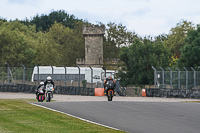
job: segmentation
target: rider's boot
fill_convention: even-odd
[[[104,90],[104,93],[106,97],[107,95],[107,90]]]

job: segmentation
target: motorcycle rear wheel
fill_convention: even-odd
[[[38,102],[43,102],[42,98],[43,96],[42,95],[38,95],[37,98]]]
[[[107,92],[109,93],[108,96],[108,101],[112,101],[113,95],[112,96],[112,91]]]

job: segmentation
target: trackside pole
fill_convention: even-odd
[[[88,67],[91,69],[91,88],[93,88],[93,70],[91,66]]]
[[[152,66],[152,68],[154,71],[154,85],[156,89],[156,75],[157,77],[156,73],[157,73],[156,69]]]

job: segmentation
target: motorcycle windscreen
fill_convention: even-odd
[[[112,80],[108,80],[106,84],[107,88],[109,89],[113,89],[114,87],[114,82]]]
[[[53,85],[51,84],[47,84],[46,86],[46,90],[49,91],[53,91]]]

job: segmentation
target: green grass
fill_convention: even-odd
[[[182,101],[184,102],[195,103],[199,103],[200,101]]]
[[[29,103],[26,102],[36,102],[36,100],[19,99],[17,100],[0,99],[0,133],[34,133],[38,132],[45,133],[124,133],[123,131],[119,131],[111,129],[101,126],[89,123],[69,116],[61,113],[56,112],[29,104]]]

